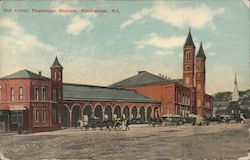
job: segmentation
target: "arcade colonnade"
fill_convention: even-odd
[[[94,103],[76,103],[72,104],[68,103],[64,103],[62,111],[62,123],[63,127],[75,126],[78,123],[76,122],[86,114],[89,118],[90,121],[90,117],[95,117],[99,119],[99,120],[103,120],[105,114],[107,115],[109,120],[111,120],[116,113],[117,117],[118,118],[122,118],[120,117],[125,116],[126,119],[134,120],[138,120],[142,123],[143,123],[147,122],[150,117],[155,117],[160,114],[160,105],[144,104],[112,104],[106,103],[108,104]]]

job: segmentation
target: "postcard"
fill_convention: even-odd
[[[29,160],[99,159],[103,160],[116,159],[136,159],[140,160],[177,159],[182,160],[221,159],[225,160],[238,159],[250,159],[250,38],[249,0],[154,0],[43,0],[0,0],[0,146],[0,160]]]

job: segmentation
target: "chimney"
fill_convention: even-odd
[[[38,72],[41,77],[42,75],[42,71],[40,71]]]

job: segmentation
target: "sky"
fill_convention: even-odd
[[[0,3],[1,7],[0,24],[0,77],[13,73],[22,69],[27,69],[36,73],[41,70],[44,76],[50,77],[50,67],[57,56],[63,68],[63,82],[97,85],[106,86],[134,75],[139,71],[145,70],[156,75],[162,74],[173,79],[182,78],[182,50],[190,27],[197,54],[201,41],[206,55],[206,93],[213,94],[220,91],[233,91],[235,71],[237,72],[238,86],[240,90],[249,89],[249,63],[250,43],[249,22],[250,16],[249,4],[247,0],[194,0],[166,1],[162,0],[150,1],[103,0],[95,1],[80,0],[64,1],[55,0],[35,1],[28,0],[16,1],[10,1],[2,0]],[[67,13],[59,12],[59,9],[75,10],[76,12]],[[84,10],[105,10],[108,12],[80,12]],[[37,12],[40,10],[55,10],[55,13]],[[20,12],[25,10],[29,12]]]

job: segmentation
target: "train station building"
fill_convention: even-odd
[[[212,116],[213,98],[205,93],[205,65],[206,57],[201,43],[197,56],[195,52],[195,47],[190,31],[183,48],[183,75],[182,79],[171,80],[158,76],[146,71],[140,71],[135,75],[124,80],[115,83],[107,87],[67,83],[63,82],[63,67],[56,58],[50,68],[51,72],[50,78],[43,76],[41,72],[37,73],[27,70],[22,70],[6,76],[0,79],[0,131],[16,131],[18,123],[22,123],[23,129],[33,132],[55,130],[76,125],[78,119],[85,115],[89,117],[96,117],[102,120],[105,114],[111,119],[115,115],[119,118],[123,117],[131,119],[136,119],[143,123],[147,121],[150,117],[176,115],[187,117],[191,114],[195,114],[199,116],[208,117]]]

